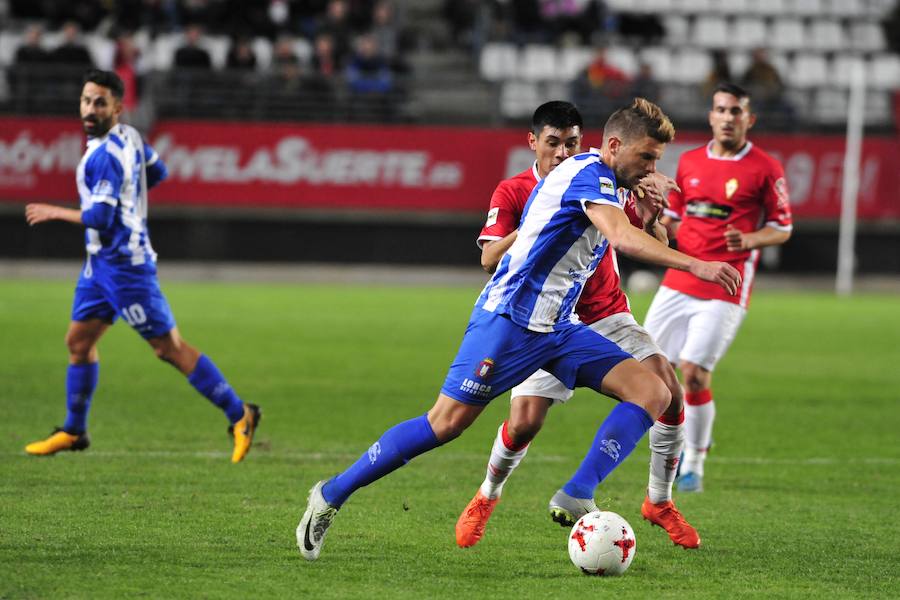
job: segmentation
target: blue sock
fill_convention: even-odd
[[[595,489],[603,479],[611,473],[633,450],[637,443],[653,424],[653,420],[645,410],[636,404],[621,402],[611,412],[600,426],[591,447],[579,468],[570,480],[563,488],[564,492],[576,498],[593,498]]]
[[[85,432],[87,427],[87,416],[89,411],[93,393],[97,385],[99,373],[99,363],[68,365],[66,381],[67,415],[62,429],[71,434],[80,434]]]
[[[240,420],[244,414],[244,404],[225,379],[223,375],[212,361],[205,355],[201,355],[193,372],[188,376],[188,380],[193,387],[214,404],[224,411],[227,417],[232,424]]]
[[[340,507],[354,491],[379,479],[407,463],[411,459],[440,445],[428,420],[426,414],[401,423],[388,430],[350,467],[327,482],[323,487],[322,492],[326,501],[334,507]]]

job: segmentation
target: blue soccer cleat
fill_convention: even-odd
[[[676,482],[678,491],[687,493],[694,492],[703,492],[703,477],[692,472],[686,472],[678,478]]]

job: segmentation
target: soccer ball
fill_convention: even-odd
[[[586,574],[604,576],[621,574],[628,569],[635,555],[636,542],[633,530],[626,520],[616,513],[604,511],[595,511],[582,516],[572,528],[568,541],[568,551],[572,562]]]

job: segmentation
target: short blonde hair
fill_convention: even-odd
[[[603,137],[606,142],[613,134],[626,142],[631,141],[637,137],[647,136],[662,143],[669,143],[674,139],[675,129],[670,119],[659,106],[643,98],[638,97],[634,99],[631,105],[620,109],[613,113],[605,123]]]

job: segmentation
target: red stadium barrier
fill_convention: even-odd
[[[170,205],[264,207],[291,207],[300,209],[483,212],[496,182],[527,167],[532,159],[523,131],[512,129],[458,128],[401,126],[323,125],[160,121],[149,138],[169,167],[170,179],[152,194],[153,203]],[[72,200],[76,197],[73,173],[82,152],[83,137],[77,120],[0,118],[0,202]],[[754,142],[783,161],[786,170],[795,218],[838,218],[839,214],[844,139],[839,136],[760,135],[752,137]],[[865,139],[858,215],[864,219],[900,219],[900,139],[882,137]],[[671,174],[681,152],[706,142],[705,133],[680,133],[666,153],[660,169]],[[599,143],[599,136],[589,135],[585,143]]]

